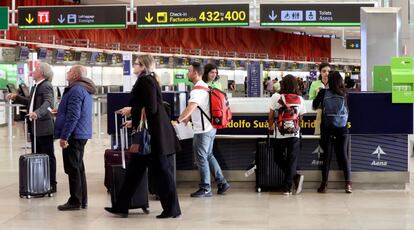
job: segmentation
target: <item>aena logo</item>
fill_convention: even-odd
[[[311,153],[313,154],[317,154],[317,160],[312,160],[312,163],[310,164],[315,165],[322,165],[323,163],[324,162],[320,160],[320,157],[323,152],[324,154],[324,152],[320,145],[318,145],[316,149]]]
[[[373,160],[371,164],[373,166],[387,166],[387,161],[381,161],[381,155],[387,155],[382,149],[379,145],[378,145],[375,151],[370,154],[373,155],[377,155],[378,160]]]

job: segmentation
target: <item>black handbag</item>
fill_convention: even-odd
[[[147,121],[145,114],[145,109],[144,107],[141,111],[141,119],[138,127],[132,134],[132,144],[130,147],[129,151],[132,152],[136,153],[140,155],[147,155],[151,153],[151,136],[148,130],[148,126]]]

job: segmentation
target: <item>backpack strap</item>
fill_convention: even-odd
[[[212,121],[212,117],[210,118],[204,111],[200,106],[197,106],[197,107],[200,111],[202,123],[202,128],[203,132],[205,130],[204,117],[205,116],[210,122]],[[209,94],[210,92],[210,88],[202,86],[195,86],[194,85],[193,90],[196,89],[206,90]],[[211,103],[209,100],[209,104],[211,105]],[[209,99],[210,101],[210,97],[209,95]]]

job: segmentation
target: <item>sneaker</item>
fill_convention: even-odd
[[[200,188],[200,189],[193,193],[191,193],[191,197],[210,197],[212,196],[212,192],[202,188]]]
[[[348,193],[352,193],[352,187],[351,182],[346,182],[345,188],[345,192]]]
[[[217,194],[223,194],[230,188],[230,184],[227,182],[219,184],[218,183],[218,187]]]
[[[304,176],[305,175],[298,174],[296,175],[295,175],[294,179],[295,191],[295,195],[297,195],[301,193],[303,188]]]
[[[289,190],[283,190],[282,193],[282,195],[292,195],[292,192]]]

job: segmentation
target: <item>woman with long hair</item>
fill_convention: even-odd
[[[152,55],[142,55],[137,58],[133,64],[134,72],[138,77],[131,91],[132,97],[129,107],[125,107],[119,111],[123,116],[131,116],[132,120],[125,123],[126,127],[138,127],[141,117],[141,111],[144,111],[148,122],[148,130],[151,135],[151,153],[147,155],[134,154],[128,163],[125,181],[116,202],[112,208],[104,208],[109,212],[124,217],[128,217],[128,210],[131,199],[137,187],[145,174],[148,166],[151,165],[151,169],[157,179],[157,194],[159,195],[163,211],[157,218],[175,218],[181,215],[180,206],[178,200],[174,178],[174,167],[171,163],[171,158],[176,152],[180,151],[180,146],[174,130],[163,104],[163,100],[160,87],[156,79],[154,71],[155,63]]]
[[[282,80],[280,93],[276,93],[272,95],[269,105],[269,113],[268,117],[269,125],[269,134],[273,134],[276,128],[276,140],[274,145],[275,161],[284,172],[285,176],[282,191],[283,195],[288,195],[292,194],[292,185],[295,184],[295,195],[299,195],[302,190],[302,187],[304,176],[297,174],[297,160],[300,150],[300,118],[306,111],[303,98],[301,96],[297,80],[293,75],[286,75]],[[285,133],[284,125],[280,125],[279,122],[284,122],[279,120],[275,124],[274,119],[277,119],[279,114],[292,112],[292,110],[288,111],[288,107],[292,109],[296,118],[294,126],[293,127],[294,131]]]
[[[331,72],[331,67],[329,63],[321,63],[318,68],[320,73],[318,80],[313,82],[312,83],[310,87],[309,94],[309,100],[314,100],[316,96],[320,90],[321,89],[329,88],[329,83],[328,78],[330,70]]]
[[[202,76],[202,80],[207,83],[210,87],[220,89],[218,90],[222,90],[222,86],[220,82],[218,81],[219,79],[217,66],[216,65],[212,63],[209,63],[204,66],[204,71]]]
[[[320,186],[317,191],[320,193],[327,193],[327,186],[328,178],[333,151],[335,151],[339,166],[343,169],[345,181],[345,193],[352,193],[352,187],[350,165],[348,151],[348,144],[349,140],[348,135],[347,118],[348,110],[346,104],[346,90],[343,79],[338,71],[333,71],[329,73],[329,89],[322,89],[313,101],[313,108],[322,107],[323,114],[327,114],[327,108],[336,107],[338,112],[343,111],[343,120],[339,126],[337,122],[334,126],[332,121],[329,117],[325,115],[322,116],[321,127],[321,146],[324,152],[323,156],[322,175],[322,181]],[[332,97],[336,99],[334,103]]]

